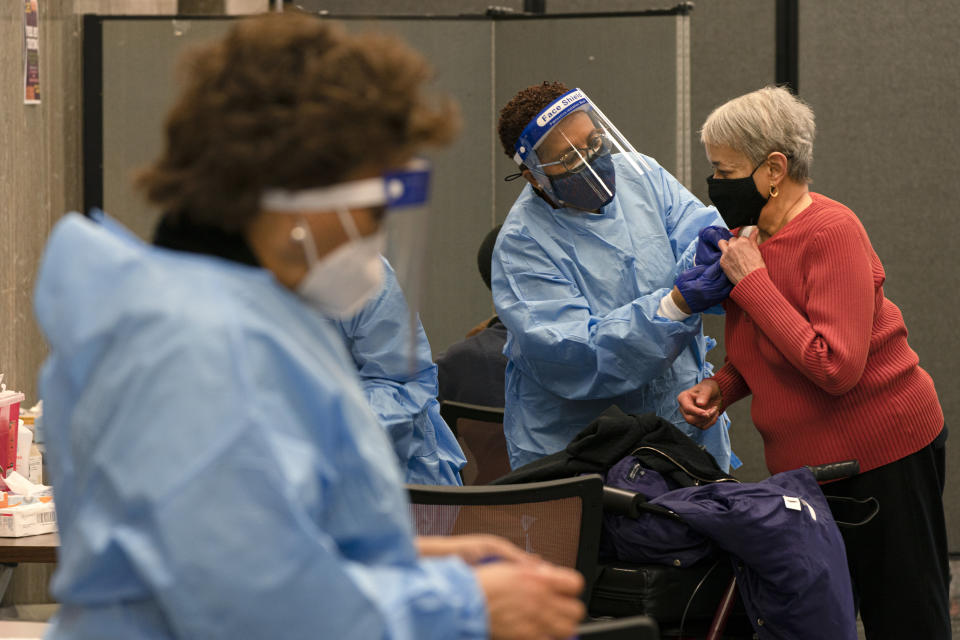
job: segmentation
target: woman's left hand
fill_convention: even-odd
[[[758,232],[754,232],[750,237],[734,237],[728,240],[720,240],[718,245],[722,253],[720,260],[720,265],[729,280],[735,285],[752,272],[752,271],[766,267],[765,263],[760,252],[756,237]]]

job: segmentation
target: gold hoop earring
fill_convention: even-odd
[[[775,198],[779,196],[779,190],[777,186],[775,185],[770,185],[770,196],[771,198]]]

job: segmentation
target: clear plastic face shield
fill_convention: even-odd
[[[388,196],[387,209],[388,214],[384,219],[382,228],[385,236],[385,248],[383,254],[391,264],[407,301],[411,316],[411,331],[415,331],[417,323],[412,321],[424,302],[426,279],[425,269],[429,229],[429,194],[431,171],[429,161],[418,159],[400,171],[389,172],[383,175],[385,190]]]
[[[597,213],[615,197],[617,176],[624,171],[634,171],[641,175],[651,169],[629,142],[580,89],[573,89],[558,98],[542,110],[525,128],[515,146],[514,162],[531,170],[543,192],[557,205]]]
[[[298,215],[302,220],[291,232],[291,239],[302,244],[309,271],[297,287],[298,292],[313,306],[326,315],[345,321],[360,312],[382,289],[384,272],[380,256],[386,257],[393,268],[409,308],[411,331],[411,350],[415,344],[416,320],[423,289],[423,259],[426,244],[429,188],[431,171],[428,161],[417,159],[399,169],[387,171],[380,176],[341,183],[325,187],[294,192],[271,190],[264,193],[260,203],[264,210]],[[348,240],[324,256],[317,256],[316,241],[303,219],[318,212],[329,216],[332,212],[337,216]],[[383,210],[379,230],[361,236],[350,210]]]

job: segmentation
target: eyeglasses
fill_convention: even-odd
[[[577,173],[583,170],[589,160],[596,156],[609,152],[610,148],[610,143],[605,133],[601,131],[594,131],[587,139],[587,146],[582,148],[576,147],[568,151],[561,155],[558,161],[540,164],[539,168],[560,165],[569,173]]]

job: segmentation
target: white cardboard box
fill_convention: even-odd
[[[18,537],[57,532],[56,515],[53,501],[49,502],[40,502],[0,508],[0,537]]]

